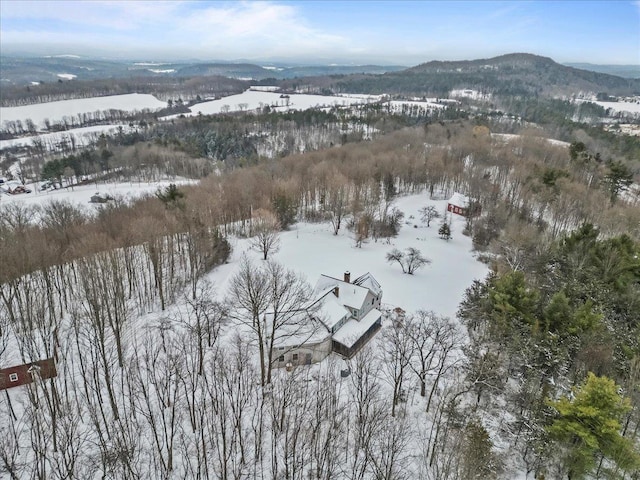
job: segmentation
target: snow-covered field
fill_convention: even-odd
[[[476,90],[470,89],[455,89],[450,92],[450,97],[457,98],[467,98],[475,100],[485,100],[490,98],[492,96],[489,94],[483,93]]]
[[[302,94],[291,94],[286,98],[282,98],[281,94],[268,91],[247,90],[243,93],[197,104],[190,107],[191,114],[186,114],[187,116],[201,113],[205,115],[210,114],[216,114],[227,111],[241,111],[253,110],[265,106],[275,107],[286,109],[302,110],[315,107],[330,106],[345,106],[366,103],[374,100],[367,96],[357,96],[349,97]]]
[[[299,223],[280,235],[282,247],[271,258],[300,273],[313,285],[321,273],[340,278],[347,269],[354,278],[370,271],[383,287],[383,304],[399,306],[410,313],[420,309],[434,310],[438,314],[454,317],[465,290],[475,279],[483,279],[488,271],[487,266],[476,260],[472,250],[471,238],[462,235],[465,219],[454,214],[451,227],[453,238],[448,241],[442,240],[437,233],[439,222],[435,219],[428,228],[420,221],[419,208],[433,204],[442,214],[446,208],[446,200],[430,200],[426,194],[400,197],[395,206],[405,213],[405,222],[398,236],[387,245],[386,240],[371,241],[356,249],[352,234],[344,226],[337,236],[333,235],[330,224]],[[53,200],[67,200],[75,204],[92,207],[88,200],[97,192],[127,198],[134,198],[153,193],[171,183],[188,183],[183,178],[147,183],[101,183],[40,192],[35,185],[29,185],[33,193],[14,195],[0,195],[0,205],[10,202],[22,202],[26,204],[44,204]],[[228,263],[216,269],[208,275],[223,294],[229,281],[236,271],[243,254],[260,262],[260,253],[250,250],[249,239],[234,239],[232,257]],[[433,262],[412,275],[403,274],[399,265],[386,263],[385,254],[393,248],[404,250],[409,247],[418,249]]]
[[[640,103],[624,102],[609,102],[597,101],[593,103],[601,106],[606,109],[610,109],[616,112],[640,113]]]
[[[398,306],[408,312],[414,312],[419,309],[432,310],[439,314],[455,318],[457,309],[467,287],[476,279],[482,279],[488,274],[488,267],[477,260],[472,251],[471,239],[461,234],[465,222],[464,218],[454,215],[451,227],[453,238],[447,242],[438,236],[439,221],[434,219],[428,229],[420,220],[419,209],[432,204],[442,213],[446,210],[446,200],[431,201],[427,194],[400,197],[395,206],[405,213],[405,221],[412,223],[403,225],[398,236],[388,245],[385,240],[371,241],[356,249],[352,234],[343,227],[338,236],[333,235],[330,224],[318,224],[300,223],[280,235],[281,249],[269,257],[302,274],[313,286],[321,273],[341,279],[344,271],[350,271],[353,278],[370,271],[383,288],[382,302],[387,305]],[[257,262],[261,262],[259,253],[250,250],[249,240],[234,240],[232,256],[229,263],[215,269],[209,276],[219,291],[225,292],[230,279],[238,268],[240,259],[246,254]],[[393,248],[403,250],[409,247],[416,247],[433,262],[411,275],[403,274],[398,264],[388,264],[384,256]],[[409,219],[412,214],[416,219]]]
[[[33,145],[35,141],[40,140],[44,143],[45,147],[52,146],[64,141],[71,143],[71,136],[76,146],[84,146],[88,144],[102,133],[111,134],[115,132],[121,127],[126,133],[132,129],[127,125],[121,125],[109,124],[107,125],[97,125],[86,127],[77,128],[59,132],[55,132],[7,140],[0,141],[0,150],[16,146],[26,146]]]
[[[71,117],[80,114],[109,110],[119,110],[131,112],[147,109],[153,110],[163,108],[167,106],[166,102],[160,101],[151,94],[131,94],[117,95],[58,101],[15,107],[0,107],[0,124],[11,121],[31,119],[39,127],[44,127],[44,120],[48,119],[52,122],[59,122],[65,117]]]
[[[89,203],[92,196],[98,193],[126,199],[134,199],[147,194],[154,194],[159,188],[163,188],[172,183],[179,184],[189,183],[192,181],[179,178],[153,182],[139,182],[109,183],[101,182],[67,188],[39,191],[37,182],[26,186],[33,191],[31,193],[12,195],[0,193],[0,205],[6,204],[10,202],[21,202],[27,205],[41,205],[56,200],[63,200],[79,205],[89,207],[94,205]]]

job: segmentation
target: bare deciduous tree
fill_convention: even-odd
[[[280,246],[280,240],[279,235],[280,225],[275,215],[265,210],[258,210],[255,215],[252,221],[251,232],[254,236],[250,241],[251,247],[259,252],[263,254],[263,260],[267,260],[269,253],[274,253],[278,251]]]
[[[387,253],[386,258],[389,263],[396,262],[400,264],[403,272],[404,273],[412,275],[417,270],[421,268],[425,265],[431,263],[429,259],[423,256],[419,250],[413,247],[408,247],[406,253],[394,248],[394,249]]]
[[[430,205],[431,206],[426,206],[420,209],[421,218],[422,222],[426,223],[429,228],[431,220],[435,219],[440,217],[440,214],[434,206]]]
[[[314,332],[309,329],[310,325],[296,323],[295,319],[308,305],[311,288],[304,279],[294,272],[277,263],[269,261],[265,266],[257,267],[248,260],[244,257],[239,272],[232,278],[228,298],[231,316],[240,324],[248,327],[259,350],[261,377],[262,386],[270,384],[273,365],[273,353],[277,339],[300,336],[303,330],[308,337]],[[301,338],[299,343],[304,343],[305,338]]]
[[[402,324],[396,324],[392,326],[384,328],[382,335],[383,348],[382,349],[382,370],[385,377],[393,388],[391,416],[396,417],[396,408],[405,395],[403,385],[410,362],[413,355],[414,345],[407,329]]]

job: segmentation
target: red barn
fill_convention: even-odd
[[[34,362],[1,369],[0,370],[0,390],[11,388],[31,383],[33,382],[34,376],[38,375],[42,379],[52,378],[57,376],[54,358],[47,358],[49,359],[39,360]]]
[[[470,202],[469,203],[469,198],[462,194],[456,192],[452,196],[448,201],[447,207],[447,211],[456,214],[463,216],[466,216],[467,214]]]
[[[480,215],[481,211],[480,206],[477,202],[471,202],[469,198],[462,194],[456,192],[452,196],[448,201],[447,207],[447,211],[456,214],[467,217],[470,213],[471,216],[476,216]],[[471,211],[469,210],[471,207]]]

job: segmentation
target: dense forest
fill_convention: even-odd
[[[483,121],[449,120],[404,127],[401,122],[369,141],[348,141],[262,157],[231,138],[222,144],[238,146],[238,152],[213,148],[223,132],[243,131],[250,120],[260,132],[275,128],[295,134],[345,122],[333,113],[309,112],[302,114],[196,119],[164,125],[154,135],[111,156],[99,152],[97,161],[121,161],[162,149],[168,159],[217,158],[219,167],[196,185],[172,187],[143,200],[108,204],[90,218],[72,204],[55,202],[43,207],[3,206],[0,214],[2,345],[16,337],[25,356],[35,348],[66,358],[56,380],[39,382],[19,407],[3,399],[0,453],[3,471],[13,478],[90,478],[103,471],[116,478],[408,478],[508,478],[519,468],[536,478],[636,478],[639,470],[640,204],[637,190],[628,190],[639,165],[599,138],[582,131],[569,148],[549,142],[534,129],[508,142],[493,139]],[[229,236],[254,236],[261,225],[255,213],[278,220],[271,226],[286,229],[296,221],[323,222],[351,229],[356,244],[372,237],[394,235],[394,197],[417,192],[466,191],[483,215],[467,217],[467,233],[491,269],[491,276],[470,286],[459,310],[460,323],[426,312],[408,312],[402,327],[385,326],[374,346],[350,361],[350,379],[343,381],[330,361],[313,370],[300,367],[291,375],[277,373],[267,382],[255,357],[252,336],[233,320],[252,304],[249,298],[229,294],[219,303],[203,276],[229,256]],[[234,281],[278,286],[274,279],[286,279],[288,298],[304,299],[305,287],[296,274],[277,264],[254,265],[246,263]],[[400,386],[413,378],[422,382],[420,411],[409,410]],[[139,317],[155,309],[166,314],[138,335],[130,336]]]

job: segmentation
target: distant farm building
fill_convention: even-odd
[[[447,206],[447,211],[458,215],[466,217],[470,215],[475,216],[480,215],[480,206],[477,202],[473,202],[466,196],[460,193],[456,192],[452,196],[448,201]]]
[[[314,291],[316,300],[307,307],[296,312],[291,331],[276,340],[273,362],[278,367],[316,363],[321,361],[333,352],[349,359],[370,340],[380,328],[382,315],[379,309],[381,304],[382,290],[380,285],[370,273],[365,274],[351,282],[350,272],[345,272],[342,280],[324,275],[317,282]]]
[[[456,192],[448,201],[447,206],[447,211],[456,214],[463,216],[466,216],[468,211],[469,205],[469,198],[462,194]]]
[[[57,373],[54,358],[47,358],[49,359],[40,360],[33,362],[0,369],[0,390],[3,390],[32,383],[36,378],[45,379],[56,377]]]

